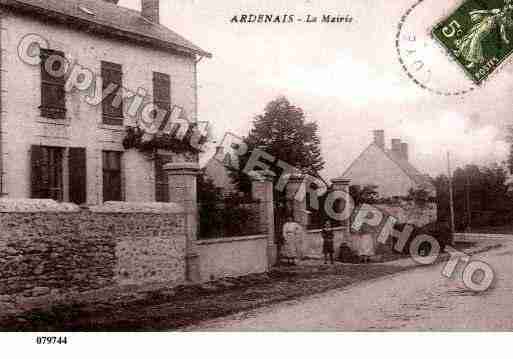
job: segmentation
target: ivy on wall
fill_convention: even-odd
[[[125,149],[137,149],[143,152],[153,152],[160,149],[163,150],[171,151],[177,154],[191,153],[196,154],[202,152],[203,146],[208,140],[207,135],[201,134],[197,129],[197,124],[191,124],[184,136],[177,136],[178,128],[168,134],[165,134],[161,132],[154,135],[145,136],[145,131],[138,127],[131,126],[127,127],[126,135],[122,143]]]

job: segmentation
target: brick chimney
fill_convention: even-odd
[[[403,159],[408,160],[409,160],[409,148],[408,143],[402,142],[401,145],[401,155]]]
[[[385,137],[384,130],[375,130],[373,131],[374,139],[374,143],[383,150],[385,147]]]
[[[141,12],[143,17],[150,21],[154,23],[159,23],[160,4],[160,0],[141,0],[142,4],[142,7]]]
[[[396,156],[400,158],[402,158],[401,149],[401,140],[397,138],[395,138],[391,140],[391,152]]]

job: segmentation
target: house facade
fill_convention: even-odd
[[[399,139],[392,139],[390,149],[385,148],[385,134],[383,130],[377,130],[373,132],[374,136],[374,140],[347,169],[344,173],[342,177],[350,179],[352,184],[361,186],[370,185],[374,185],[378,186],[377,191],[382,198],[402,197],[407,196],[410,189],[425,189],[432,197],[436,196],[436,190],[429,177],[416,169],[409,161],[408,144],[403,142]]]
[[[237,186],[233,182],[230,176],[229,167],[230,163],[227,163],[228,159],[231,162],[235,160],[236,156],[225,157],[226,154],[223,146],[218,146],[216,149],[216,153],[208,160],[203,169],[207,177],[212,180],[214,185],[219,189],[224,196],[229,196],[237,193]]]
[[[163,165],[179,155],[172,152],[155,151],[150,155],[123,145],[128,126],[136,126],[141,116],[156,117],[152,108],[170,109],[176,105],[181,109],[182,117],[193,123],[197,121],[197,64],[201,58],[210,55],[161,24],[159,20],[159,0],[142,0],[142,9],[137,11],[118,6],[118,0],[0,0],[0,46],[1,50],[0,93],[0,193],[3,198],[49,198],[65,202],[96,204],[108,201],[128,201],[135,202],[170,201]],[[67,64],[49,60],[64,57]],[[54,76],[62,69],[69,70],[62,76]],[[93,79],[87,78],[92,73]]]

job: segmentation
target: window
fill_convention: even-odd
[[[121,96],[117,96],[117,94],[122,88],[122,66],[120,65],[108,62],[102,62],[101,69],[101,74],[103,82],[103,91],[109,90],[110,93],[105,97],[102,103],[103,115],[103,123],[110,125],[116,125],[123,126],[123,102]],[[115,91],[112,91],[113,87]]]
[[[103,151],[103,198],[104,202],[111,201],[122,201],[122,188],[121,165],[121,152],[109,151]]]
[[[64,119],[66,114],[65,93],[64,87],[65,83],[65,78],[64,74],[66,65],[65,61],[64,52],[46,49],[41,49],[41,89],[41,116],[54,119]]]
[[[32,198],[44,198],[53,199],[59,201],[63,201],[63,148],[38,146],[32,146],[31,153],[31,165],[32,169],[31,173],[32,181]]]
[[[168,175],[164,169],[164,165],[171,162],[171,157],[163,155],[157,155],[155,159],[155,169],[156,201],[159,202],[170,202],[169,188]]]
[[[36,145],[31,147],[31,198],[45,198],[57,200],[57,201],[68,200],[73,203],[82,204],[86,202],[86,148],[67,148],[39,146]],[[69,198],[64,198],[63,180],[65,175],[63,168],[66,151],[68,151],[68,164],[69,172],[68,176],[69,182],[68,190]]]
[[[154,103],[159,109],[167,111],[167,115],[163,122],[165,124],[170,116],[171,108],[171,83],[170,76],[162,73],[154,72],[153,75],[153,95]]]

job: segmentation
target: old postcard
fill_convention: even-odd
[[[73,342],[71,332],[170,332],[254,331],[311,332],[511,331],[513,327],[513,108],[513,0],[273,0],[171,0],[0,0],[0,331],[9,332],[69,333],[33,335],[31,343],[64,346]]]

